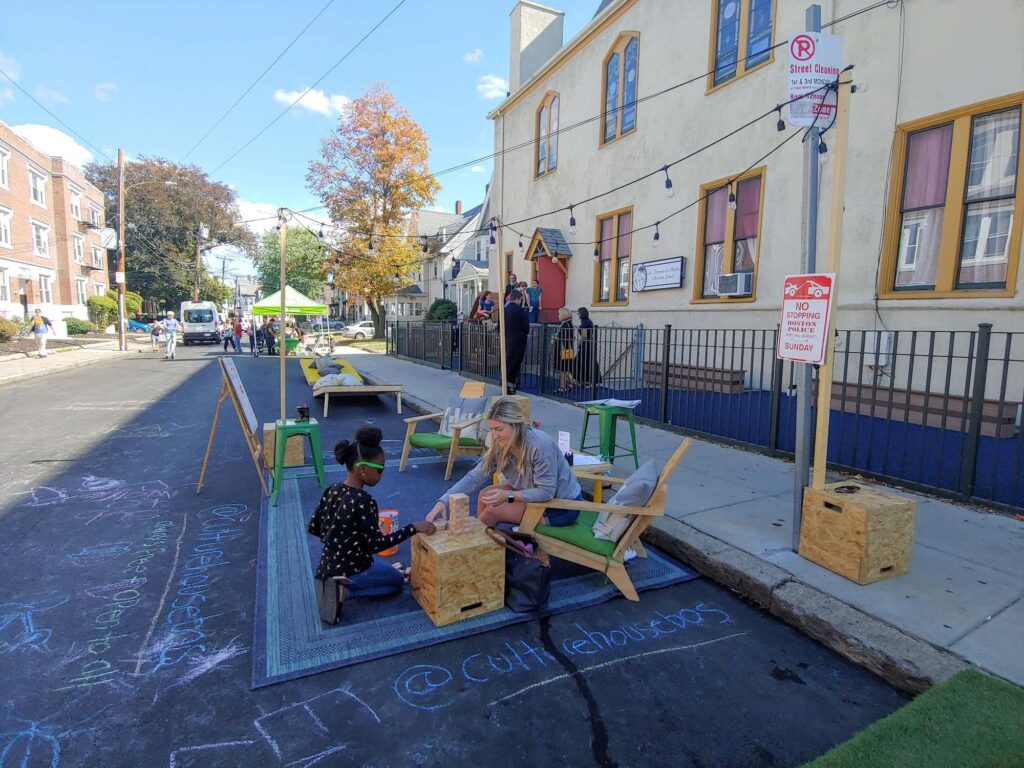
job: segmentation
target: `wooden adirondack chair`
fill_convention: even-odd
[[[654,492],[644,507],[622,506],[583,500],[552,499],[543,504],[528,504],[520,527],[520,532],[533,534],[542,549],[550,555],[605,573],[626,598],[637,601],[639,597],[624,564],[624,556],[627,549],[633,548],[639,557],[647,557],[640,540],[641,533],[664,513],[667,499],[667,481],[690,446],[691,440],[686,438],[662,467]],[[595,538],[591,529],[601,511],[629,515],[634,517],[617,542],[608,541]],[[538,524],[547,508],[581,510],[577,520],[572,526],[554,527]],[[595,490],[603,481],[621,485],[626,479],[601,476],[578,475],[578,477],[595,480]]]

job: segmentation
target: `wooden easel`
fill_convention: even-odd
[[[222,384],[210,431],[208,442],[196,491],[197,494],[201,492],[209,458],[212,448],[220,410],[224,401],[229,395],[240,422],[247,446],[257,472],[264,494],[269,496],[268,490],[261,461],[263,450],[262,442],[257,434],[257,421],[250,402],[242,384],[233,360],[220,357],[219,361],[222,372]]]

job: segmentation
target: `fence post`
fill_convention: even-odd
[[[664,423],[668,423],[668,393],[669,371],[671,356],[671,342],[672,326],[667,323],[664,328],[664,334],[661,367],[660,398],[659,420]]]
[[[778,357],[776,352],[778,339],[779,327],[777,324],[776,335],[773,339],[772,352],[773,366],[772,370],[771,391],[770,420],[767,448],[772,451],[778,450],[780,412],[782,381],[784,370],[784,361]]]
[[[464,323],[457,323],[458,327],[457,343],[458,347],[459,363],[459,373],[462,374],[464,369],[464,365],[466,344],[466,332],[468,326]]]
[[[548,357],[547,342],[548,336],[547,332],[548,326],[547,322],[540,325],[540,341],[539,348],[540,352],[539,381],[539,386],[538,390],[540,395],[544,395],[548,365]]]
[[[978,325],[979,333],[970,403],[970,420],[965,439],[960,476],[960,493],[965,499],[970,498],[973,492],[978,450],[983,414],[989,357],[992,323],[982,323]]]

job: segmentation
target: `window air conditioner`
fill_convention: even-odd
[[[751,295],[753,286],[753,273],[729,273],[720,275],[718,292],[719,296],[734,296],[739,297]]]

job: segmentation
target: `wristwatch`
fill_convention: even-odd
[[[510,490],[507,495],[507,503],[511,504],[516,502],[515,501],[515,496],[514,491]]]

